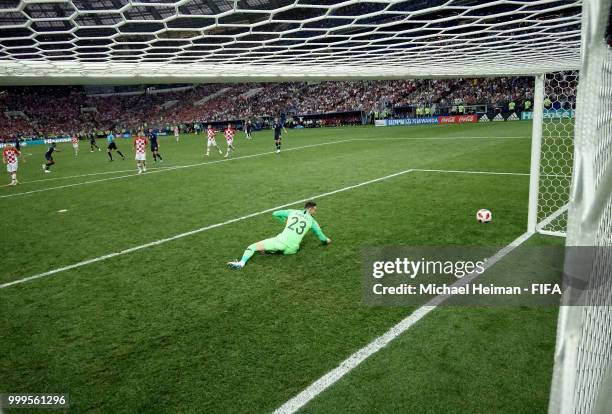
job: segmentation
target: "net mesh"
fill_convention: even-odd
[[[593,413],[599,393],[612,392],[601,388],[608,370],[612,369],[612,190],[610,177],[612,172],[612,50],[608,47],[602,67],[602,90],[597,98],[601,104],[601,110],[595,119],[594,136],[592,140],[594,155],[594,173],[595,191],[599,196],[598,204],[601,209],[598,215],[593,242],[594,246],[608,246],[596,250],[592,272],[588,280],[585,301],[587,305],[581,308],[581,328],[576,370],[577,374],[575,390],[576,413]],[[612,412],[612,407],[606,407],[610,410],[601,412]]]
[[[544,86],[544,109],[542,131],[539,192],[538,197],[538,230],[542,233],[565,236],[567,221],[567,206],[569,199],[573,162],[575,113],[578,78],[578,71],[569,71],[546,74]]]
[[[0,0],[0,76],[17,78],[47,75],[46,83],[55,81],[54,75],[96,78],[139,77],[168,78],[172,80],[277,77],[364,77],[447,76],[525,74],[577,68],[579,64],[581,1],[539,1],[411,0],[407,1],[387,0],[364,1],[360,0],[180,0],[176,1],[86,0]]]
[[[570,248],[565,265],[567,288],[560,311],[553,381],[549,413],[612,413],[612,401],[609,397],[612,380],[612,99],[612,33],[610,29],[612,0],[585,0],[583,25],[584,41],[584,55],[578,98],[578,109],[576,123],[574,177],[572,185],[567,227],[567,246],[589,246],[593,257],[582,258]]]

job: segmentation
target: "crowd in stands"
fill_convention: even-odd
[[[76,128],[83,124],[80,108],[84,101],[84,96],[78,87],[24,87],[22,88],[11,88],[0,96],[0,110],[4,116],[0,116],[0,130],[4,134],[29,136],[43,132],[49,135],[56,135]],[[83,126],[87,127],[86,122]]]
[[[414,108],[426,106],[437,114],[449,113],[452,107],[458,105],[486,105],[491,108],[507,108],[509,102],[514,102],[520,110],[523,101],[532,99],[533,81],[529,78],[489,78],[483,79],[363,81],[330,81],[313,83],[299,82],[289,83],[211,84],[193,86],[167,92],[158,89],[153,93],[143,87],[141,93],[123,94],[88,95],[82,87],[10,87],[0,94],[0,130],[3,136],[51,136],[76,133],[83,131],[132,130],[147,126],[161,128],[179,125],[184,129],[199,124],[203,129],[207,123],[267,118],[286,114],[287,120],[302,117],[317,125],[331,125],[359,123],[375,114],[382,117],[404,116],[414,114]]]

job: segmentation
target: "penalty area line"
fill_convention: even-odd
[[[361,141],[360,142],[387,140],[444,140],[465,139],[469,140],[474,139],[530,139],[530,137],[508,136],[509,137],[495,136],[482,136],[478,137],[470,136],[462,136],[460,137],[387,137],[365,138],[351,138],[329,142],[326,142],[293,148],[286,149],[284,152],[298,149],[307,148],[311,146],[317,146],[347,142]],[[20,182],[21,185],[26,184],[42,182],[63,180],[101,175],[108,175],[132,172],[133,168],[128,170],[121,170],[97,172],[77,175],[46,178]],[[216,162],[234,160],[261,154],[256,154],[248,156],[237,157],[225,160],[210,161],[194,164],[161,166],[149,167],[149,170],[162,170],[182,168],[208,164]],[[134,176],[138,174],[129,174],[124,177]],[[13,196],[26,193],[19,193],[7,196]],[[0,187],[8,187],[11,185],[7,184]],[[269,154],[273,152],[267,152],[260,155]],[[87,183],[77,183],[78,186]],[[62,185],[58,188],[64,188]],[[48,189],[42,189],[43,192]],[[0,196],[1,199],[5,196]]]
[[[296,147],[283,150],[285,152],[326,145],[348,142],[359,142],[395,140],[448,140],[465,139],[469,140],[474,139],[528,139],[529,137],[508,136],[510,137],[492,136],[477,137],[471,136],[464,136],[460,137],[387,137],[365,138],[351,138]],[[275,151],[260,153],[212,161],[208,161],[200,163],[183,165],[163,166],[150,167],[148,174],[184,168],[188,168],[229,161],[255,157],[265,155],[273,154]],[[108,181],[138,176],[138,174],[134,173],[121,176],[100,179],[35,190],[5,195],[0,196],[0,199],[5,198],[42,192]],[[100,175],[108,175],[124,173],[133,171],[133,168],[129,170],[121,170],[90,173],[61,177],[55,177],[21,182],[21,184],[26,184],[42,182],[62,180],[85,177],[90,177]],[[8,187],[11,185],[7,184],[0,187]]]
[[[385,347],[396,338],[402,334],[452,296],[453,295],[438,295],[392,327],[386,332],[342,361],[338,367],[332,370],[317,380],[297,395],[275,410],[273,414],[291,414],[295,413],[370,357]],[[520,236],[487,260],[484,266],[485,271],[491,267],[531,237],[532,233],[527,232]],[[476,279],[481,273],[473,272],[454,283],[451,287],[461,287]]]
[[[203,227],[169,237],[104,255],[58,268],[49,271],[18,279],[13,281],[0,284],[1,289],[50,276],[66,271],[78,268],[119,256],[124,255],[172,241],[203,232],[241,221],[288,207],[314,199],[325,197],[371,184],[386,180],[412,172],[412,168],[402,171],[373,179],[331,191],[312,196],[273,207],[236,218]]]
[[[259,153],[236,157],[185,165],[172,166],[168,167],[160,167],[153,171],[149,171],[142,175],[136,173],[114,177],[97,179],[89,181],[39,189],[4,195],[0,196],[0,199],[49,191],[97,183],[116,180],[133,177],[145,177],[152,174],[182,169],[215,164],[220,163],[263,156],[265,155],[276,154],[276,151],[269,151],[267,152]],[[283,152],[293,151],[315,147],[340,143],[348,141],[349,140],[340,140],[338,141],[334,141],[291,148],[283,150]]]
[[[107,175],[125,173],[134,171],[133,167],[132,169],[100,172],[81,174],[80,175],[64,176],[32,180],[19,183],[22,184],[26,184],[42,182],[62,180],[77,178],[88,177],[100,175]],[[158,166],[148,167],[148,169],[154,170],[161,169],[165,169],[175,167],[170,165],[168,166]]]

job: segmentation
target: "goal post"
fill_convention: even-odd
[[[534,105],[532,129],[531,157],[530,176],[529,199],[528,222],[528,232],[535,233],[538,220],[538,207],[541,159],[542,127],[543,114],[544,74],[539,74],[535,76],[534,94]]]
[[[610,39],[609,19],[612,0],[584,0],[582,20],[582,63],[580,85],[578,89],[572,182],[567,213],[567,245],[564,269],[565,289],[559,314],[553,377],[550,397],[549,412],[557,414],[592,413],[612,413],[611,387],[612,383],[612,49],[605,39]]]

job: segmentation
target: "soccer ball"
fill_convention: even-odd
[[[476,217],[477,221],[481,223],[487,223],[491,221],[492,219],[492,215],[490,211],[486,209],[481,209],[477,212]]]

